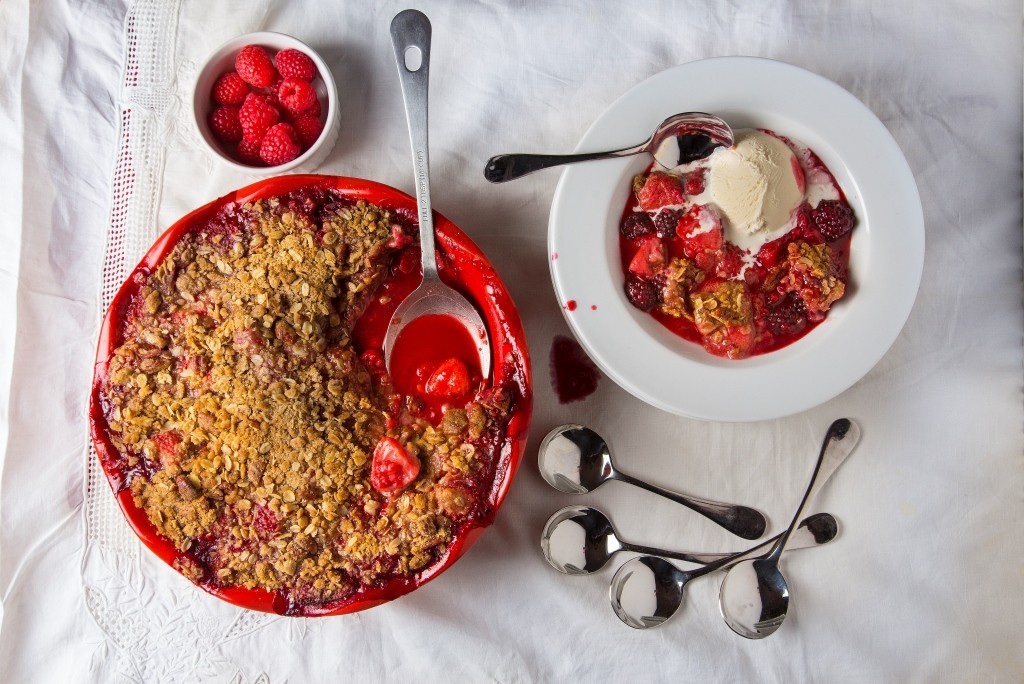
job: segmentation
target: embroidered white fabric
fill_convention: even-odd
[[[1015,681],[1024,669],[1024,616],[1011,607],[1024,593],[1024,409],[1022,405],[1021,209],[1022,87],[1020,7],[1009,0],[863,3],[708,3],[703,0],[587,3],[418,3],[432,20],[431,147],[434,206],[464,228],[493,259],[520,306],[535,360],[536,414],[528,453],[506,506],[475,548],[444,576],[399,601],[357,615],[319,619],[286,618],[237,609],[198,590],[141,546],[124,521],[87,441],[87,397],[99,319],[122,281],[159,232],[189,210],[251,180],[218,167],[201,151],[190,118],[190,93],[198,65],[220,42],[247,31],[274,30],[298,36],[321,51],[340,85],[343,133],[323,172],[369,178],[412,190],[404,115],[386,27],[404,3],[136,0],[81,7],[65,0],[42,4],[11,0],[0,10],[0,173],[14,189],[0,228],[0,317],[18,324],[0,334],[0,406],[0,439],[5,439],[0,486],[0,678],[5,681],[220,682],[239,684],[317,681],[662,681]],[[853,92],[878,114],[903,148],[920,185],[929,235],[924,280],[912,318],[895,346],[864,380],[823,407],[783,420],[737,426],[682,420],[647,407],[602,378],[597,393],[582,402],[560,406],[549,383],[547,358],[553,336],[568,333],[548,281],[545,226],[557,172],[543,172],[500,187],[484,183],[483,160],[501,151],[569,152],[587,126],[614,98],[647,76],[679,63],[719,54],[754,54],[788,61],[821,73]],[[841,520],[841,537],[829,547],[785,558],[795,597],[787,624],[767,642],[735,638],[716,613],[717,580],[693,583],[683,613],[657,630],[636,633],[617,622],[606,601],[611,570],[584,579],[557,575],[539,556],[538,535],[546,516],[564,504],[586,502],[610,512],[624,538],[647,544],[707,551],[737,548],[735,539],[672,504],[617,484],[577,499],[552,492],[535,472],[538,439],[558,423],[585,422],[610,437],[623,467],[661,485],[759,507],[779,529],[798,502],[824,427],[839,414],[858,419],[864,441],[818,501]]]

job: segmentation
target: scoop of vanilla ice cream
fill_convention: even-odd
[[[744,249],[755,249],[787,228],[793,211],[803,199],[803,190],[797,174],[802,178],[799,164],[792,150],[781,139],[753,129],[741,129],[734,134],[735,145],[730,148],[719,148],[707,159],[706,194],[722,215],[726,239]]]

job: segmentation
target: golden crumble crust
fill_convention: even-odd
[[[160,534],[190,554],[175,564],[190,580],[284,592],[293,601],[309,604],[343,599],[363,587],[379,585],[395,575],[411,575],[439,558],[466,516],[472,516],[487,491],[492,456],[481,440],[507,422],[511,399],[493,387],[465,406],[447,409],[438,426],[407,416],[398,421],[388,412],[390,387],[377,384],[352,343],[352,328],[385,276],[395,248],[395,235],[407,230],[389,211],[365,202],[325,202],[314,212],[303,211],[300,203],[272,199],[243,204],[184,237],[143,283],[125,319],[123,343],[116,349],[100,391],[111,439],[129,471],[132,497]],[[422,465],[418,478],[402,492],[390,498],[372,488],[369,477],[374,447],[383,436],[395,437]]]

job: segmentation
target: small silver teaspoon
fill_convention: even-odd
[[[609,447],[603,438],[594,431],[584,426],[569,424],[554,429],[542,440],[538,456],[539,468],[543,478],[554,488],[565,493],[580,494],[592,491],[608,480],[616,480],[636,486],[686,506],[739,537],[750,540],[759,539],[767,529],[767,521],[763,514],[749,507],[718,502],[680,494],[647,483],[626,474],[614,467]]]
[[[749,639],[761,639],[774,633],[781,625],[787,615],[790,595],[787,581],[779,568],[779,560],[805,507],[855,447],[860,437],[860,428],[848,419],[839,419],[831,425],[825,438],[809,485],[789,527],[780,537],[770,552],[763,557],[739,562],[728,571],[720,590],[720,609],[729,627],[738,634]]]
[[[613,577],[609,590],[612,609],[624,623],[633,628],[642,629],[658,626],[677,612],[683,602],[685,586],[692,580],[736,563],[730,574],[748,561],[747,557],[768,558],[784,549],[787,536],[793,528],[775,538],[773,547],[766,553],[757,556],[771,541],[694,570],[683,571],[663,559],[653,556],[639,556],[620,566]],[[815,494],[853,449],[860,436],[859,427],[846,418],[833,422],[826,437],[812,483],[817,483],[810,493]],[[780,603],[779,594],[767,586],[770,598],[766,605],[776,606]],[[811,497],[806,495],[793,521],[796,520]],[[776,612],[768,618],[776,623],[772,631],[782,623]],[[781,614],[784,618],[788,600],[787,589]],[[726,614],[723,582],[722,613]],[[755,580],[752,593],[756,594],[760,586]],[[750,594],[744,592],[745,600],[750,601]],[[741,616],[747,615],[745,610],[737,610]],[[745,573],[736,577],[749,580]],[[733,606],[728,609],[732,615]],[[739,585],[749,587],[747,583]]]
[[[623,157],[647,152],[651,154],[660,165],[667,169],[706,157],[716,148],[722,146],[729,147],[733,145],[733,134],[727,123],[718,117],[703,112],[689,112],[673,115],[660,124],[649,139],[639,145],[613,151],[563,155],[509,154],[494,156],[485,164],[484,175],[489,182],[498,183],[510,181],[538,170],[569,163],[599,159]]]
[[[428,125],[428,94],[431,24],[424,14],[416,10],[404,10],[393,18],[390,30],[398,68],[408,124],[414,164],[423,278],[422,282],[396,309],[386,331],[384,343],[385,362],[388,370],[392,370],[392,352],[399,334],[411,321],[427,315],[448,315],[460,320],[471,335],[479,355],[482,377],[487,378],[490,370],[491,353],[486,327],[476,308],[461,294],[443,283],[438,274],[435,252],[435,235],[429,188]]]
[[[582,575],[594,573],[604,567],[617,552],[624,551],[646,554],[701,564],[711,563],[731,555],[727,553],[706,553],[671,551],[633,544],[619,538],[607,516],[597,509],[585,506],[568,506],[553,514],[546,523],[541,536],[541,548],[546,561],[558,571],[570,575]],[[818,513],[806,518],[793,533],[787,546],[790,550],[821,545],[831,541],[838,535],[838,522],[829,513]],[[778,540],[778,536],[764,542],[758,549]]]

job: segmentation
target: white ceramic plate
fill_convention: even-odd
[[[760,58],[724,57],[680,65],[645,80],[614,102],[590,127],[576,151],[595,151],[629,146],[644,140],[665,117],[681,111],[706,111],[723,117],[733,128],[756,127],[769,128],[810,146],[834,174],[859,219],[851,244],[850,283],[846,296],[833,307],[825,321],[797,342],[777,351],[741,360],[715,358],[698,345],[678,337],[626,301],[618,248],[618,222],[630,189],[630,178],[652,162],[648,155],[573,165],[564,171],[555,192],[549,223],[549,256],[554,286],[572,331],[602,371],[623,388],[649,404],[678,415],[716,421],[751,421],[775,418],[803,411],[835,397],[863,377],[889,349],[909,316],[921,278],[924,253],[923,217],[917,186],[903,154],[885,127],[864,104],[833,82],[795,66]]]

